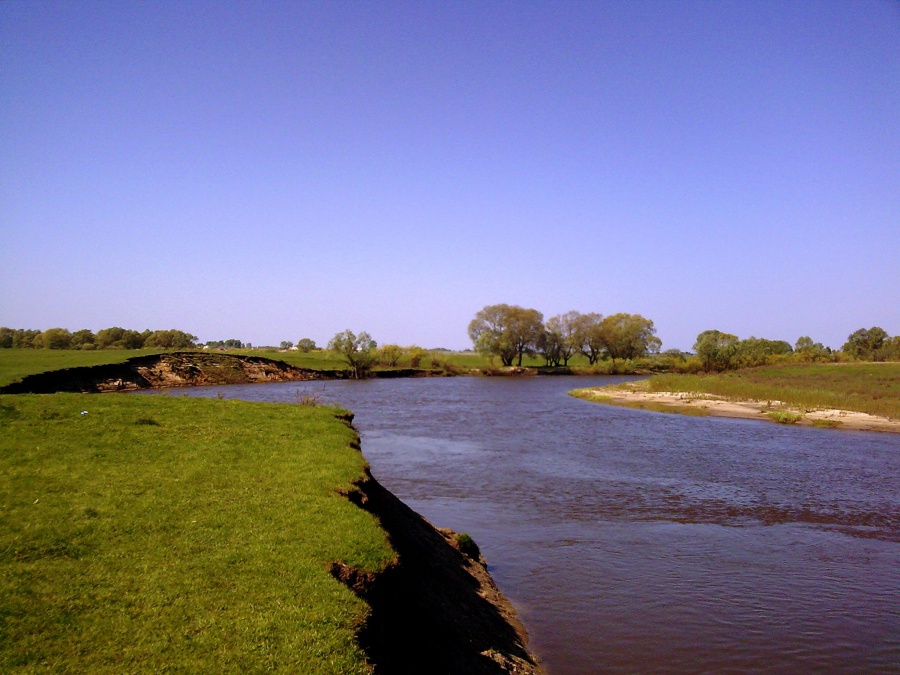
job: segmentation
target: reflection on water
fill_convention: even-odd
[[[494,578],[520,608],[536,649],[552,673],[819,672],[900,672],[900,443],[895,435],[788,427],[752,421],[685,417],[607,407],[570,398],[564,392],[593,383],[581,378],[489,379],[438,379],[237,386],[191,390],[190,394],[294,402],[297,390],[310,391],[353,410],[373,472],[383,484],[435,524],[472,533],[489,561]]]

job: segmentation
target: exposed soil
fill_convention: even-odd
[[[489,575],[483,558],[471,559],[458,550],[453,532],[435,528],[368,475],[347,498],[378,518],[397,554],[396,562],[379,575],[365,575],[337,563],[331,572],[370,604],[373,612],[359,634],[360,643],[368,655],[376,674],[427,673],[438,675],[539,674],[545,672],[526,648],[527,635],[510,602],[502,595]]]
[[[336,379],[345,379],[351,376],[350,370],[314,370],[295,367],[281,361],[261,357],[208,352],[175,352],[135,357],[122,363],[69,368],[27,376],[20,381],[0,388],[0,393],[35,393],[74,392],[91,393],[134,390],[151,388]],[[398,369],[390,371],[378,371],[371,375],[378,377],[413,377],[432,374],[427,371],[412,369]]]

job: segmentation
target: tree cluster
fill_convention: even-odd
[[[877,326],[868,329],[862,328],[849,335],[847,342],[842,346],[842,351],[856,359],[872,361],[893,361],[900,360],[900,336],[890,337],[886,331]]]
[[[504,366],[521,365],[525,355],[541,355],[549,366],[566,366],[575,353],[584,355],[592,365],[603,359],[621,360],[632,359],[659,351],[661,344],[652,321],[638,314],[620,313],[606,316],[596,313],[583,314],[577,311],[571,311],[551,318],[544,322],[542,313],[536,310],[502,304],[486,306],[478,312],[468,326],[468,333],[477,351],[489,357],[498,357]]]
[[[860,329],[851,334],[839,353],[807,336],[800,336],[793,347],[788,342],[752,337],[741,340],[735,335],[715,330],[707,330],[699,334],[693,348],[705,372],[716,372],[765,365],[774,361],[790,359],[801,362],[823,362],[852,359],[871,361],[900,360],[900,335],[892,338],[882,328],[874,327],[870,329]]]
[[[252,345],[249,343],[245,343],[238,339],[228,339],[226,340],[208,341],[203,344],[211,349],[251,349]]]
[[[73,332],[63,328],[51,328],[43,331],[0,327],[0,348],[69,349],[91,350],[96,349],[139,349],[143,348],[176,349],[194,347],[197,340],[197,336],[175,329],[138,332],[117,327],[105,328],[94,333],[86,328]]]

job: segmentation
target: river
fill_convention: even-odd
[[[900,673],[900,439],[897,435],[795,427],[745,420],[687,417],[604,406],[566,396],[568,390],[633,378],[458,378],[266,384],[176,390],[177,394],[291,402],[307,392],[352,410],[373,475],[386,487],[436,525],[470,533],[482,549],[497,583],[517,606],[531,636],[531,646],[552,675],[588,673]]]

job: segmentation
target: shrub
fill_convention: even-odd
[[[774,421],[781,424],[796,424],[801,420],[803,416],[802,414],[786,411],[774,411],[767,413],[767,416]]]
[[[474,560],[478,560],[480,556],[480,552],[479,548],[472,537],[466,533],[459,533],[454,536],[457,548],[466,556]]]

